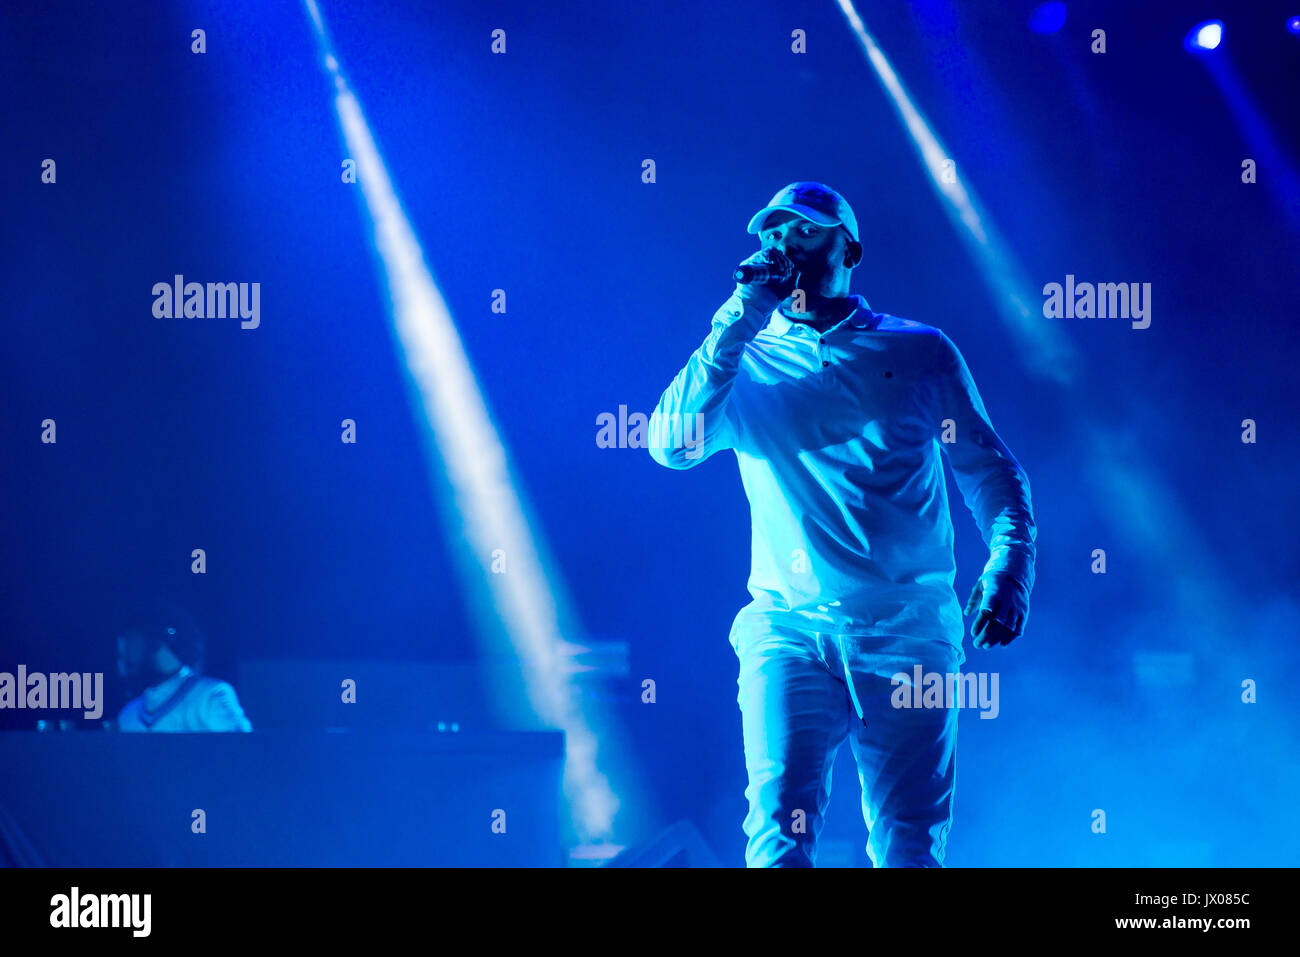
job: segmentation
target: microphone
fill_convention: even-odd
[[[794,272],[793,264],[786,257],[782,257],[779,263],[759,262],[755,263],[743,263],[735,268],[732,278],[737,282],[743,284],[761,284],[782,283],[788,280]]]

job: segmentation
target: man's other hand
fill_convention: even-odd
[[[976,613],[971,628],[974,647],[982,649],[1008,644],[1022,634],[1029,613],[1027,592],[1019,582],[1007,575],[984,574],[977,582],[966,605],[965,614]]]

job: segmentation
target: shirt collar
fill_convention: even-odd
[[[847,324],[857,329],[874,328],[878,323],[878,317],[873,313],[864,297],[858,294],[849,297],[857,304],[851,313],[825,333],[818,334],[815,329],[802,323],[796,323],[784,315],[779,308],[772,314],[768,327],[770,331],[780,336],[784,336],[797,326],[810,334],[824,336],[834,332]]]

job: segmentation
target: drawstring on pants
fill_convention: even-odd
[[[844,635],[836,636],[842,665],[845,673],[845,679],[853,705],[864,727],[868,724],[861,703],[857,696],[854,682],[851,672],[848,655],[844,642]]]

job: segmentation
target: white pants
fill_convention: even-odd
[[[958,672],[965,657],[958,644],[898,637],[838,635],[810,631],[791,613],[746,611],[738,615],[729,637],[739,659],[738,690],[747,772],[746,860],[748,867],[812,867],[830,796],[832,770],[839,747],[847,736],[858,768],[864,818],[869,834],[866,850],[875,867],[942,866],[952,814],[958,708],[894,708],[894,674],[911,674],[918,663],[925,671]]]

